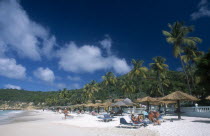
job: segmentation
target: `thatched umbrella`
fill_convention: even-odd
[[[198,101],[199,99],[195,97],[188,94],[184,93],[180,91],[176,91],[162,98],[161,99],[161,100],[166,101],[176,101],[178,106],[177,112],[178,114],[178,119],[181,119],[180,105],[180,101]]]
[[[210,100],[210,96],[209,96],[205,98],[208,100]]]
[[[149,103],[151,102],[155,102],[159,101],[155,98],[154,98],[147,96],[148,97],[139,98],[135,101],[140,103],[145,102],[147,103],[147,113],[149,110]]]
[[[103,107],[108,107],[112,105],[112,103],[110,102],[103,102],[105,103],[101,103],[100,106]]]
[[[114,99],[114,102],[123,101],[125,99]]]

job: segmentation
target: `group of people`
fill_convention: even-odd
[[[143,115],[134,116],[132,113],[131,118],[131,119],[134,124],[138,124],[143,123],[145,127],[146,125],[147,127],[147,123],[148,122],[144,121],[144,119]]]
[[[145,127],[146,125],[147,127],[148,122],[147,122],[143,119],[147,118],[150,119],[148,120],[154,123],[154,125],[161,125],[161,121],[160,120],[161,116],[159,112],[153,111],[152,110],[149,114],[145,111],[143,115],[134,116],[132,113],[131,118],[131,119],[134,124],[136,124],[143,123]]]
[[[154,125],[161,125],[161,120],[160,122],[161,117],[160,113],[156,111],[151,111],[148,115],[148,119],[154,123]]]

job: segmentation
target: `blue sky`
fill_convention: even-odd
[[[191,35],[197,36],[203,39],[202,44],[198,45],[200,50],[207,51],[209,47],[210,43],[209,35],[210,31],[210,2],[206,0],[178,0],[174,1],[162,0],[153,0],[143,1],[135,0],[131,1],[109,0],[72,0],[68,1],[64,0],[55,1],[47,0],[43,1],[39,0],[0,0],[0,7],[0,88],[13,88],[37,91],[45,91],[58,90],[64,88],[72,89],[81,88],[87,83],[93,80],[100,82],[102,77],[106,72],[111,71],[119,76],[130,71],[132,67],[130,63],[132,59],[139,59],[145,61],[144,65],[148,67],[154,56],[162,56],[166,58],[169,69],[176,70],[180,67],[179,60],[173,57],[171,45],[167,44],[164,37],[161,32],[163,30],[168,30],[167,24],[178,20],[183,21],[188,25],[195,25],[195,30]]]

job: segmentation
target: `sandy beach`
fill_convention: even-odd
[[[91,115],[85,114],[80,115],[72,114],[74,117],[73,119],[69,119],[63,120],[63,114],[58,114],[48,111],[28,111],[24,112],[16,117],[13,117],[12,122],[0,125],[1,136],[21,136],[26,135],[35,136],[39,135],[40,136],[64,136],[68,135],[87,136],[189,136],[187,135],[194,136],[205,136],[210,135],[210,119],[206,118],[190,117],[183,117],[181,121],[175,120],[177,116],[168,116],[166,117],[166,121],[159,126],[153,126],[151,123],[147,128],[142,127],[137,129],[123,128],[118,128],[119,122],[120,117],[116,117],[113,121],[109,122],[102,122],[98,121],[97,117]],[[174,118],[174,122],[170,122],[168,119],[172,119],[170,118]],[[127,119],[129,117],[124,117]]]

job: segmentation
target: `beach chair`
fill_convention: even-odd
[[[122,110],[118,110],[117,112],[112,115],[115,116],[121,115],[122,117],[123,111]]]
[[[124,119],[126,118],[120,118],[120,123],[119,127],[127,127],[138,128],[143,125],[143,123],[135,124],[132,122],[133,123],[129,123]]]
[[[103,117],[98,117],[98,118],[103,120],[105,122],[112,121],[112,120],[114,117],[109,116],[111,115],[105,114],[104,113]]]

